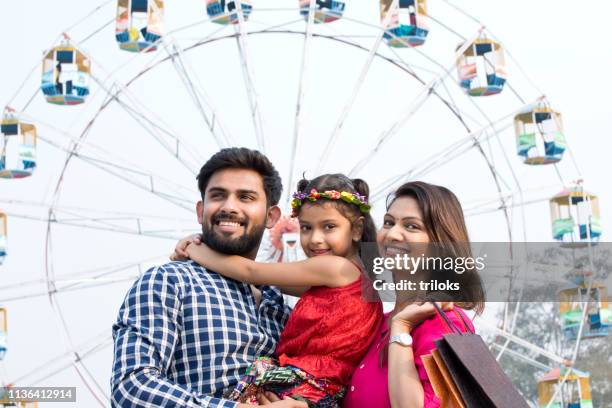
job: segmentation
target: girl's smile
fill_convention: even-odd
[[[313,256],[328,255],[333,255],[332,251],[329,249],[311,249]]]

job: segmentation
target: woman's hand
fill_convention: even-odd
[[[170,261],[185,261],[190,259],[189,255],[187,252],[187,247],[191,244],[196,244],[196,245],[201,243],[201,234],[194,234],[182,239],[178,242],[172,255],[170,255]]]
[[[388,386],[391,408],[412,408],[424,406],[424,390],[415,365],[412,347],[406,347],[396,343],[391,343],[388,350]],[[408,333],[419,324],[435,315],[437,311],[432,302],[420,302],[409,304],[402,308],[390,320],[390,335],[393,336],[402,333]],[[453,302],[435,302],[443,310],[449,310],[453,308]]]
[[[307,403],[295,400],[287,396],[282,399],[282,400],[272,392],[266,392],[258,395],[258,401],[260,405],[267,405],[271,407],[284,408],[307,408],[308,404]]]
[[[409,332],[419,324],[433,316],[437,313],[436,309],[431,302],[418,302],[416,303],[412,303],[406,306],[392,317],[390,326],[392,331],[396,331]],[[444,311],[452,310],[454,306],[453,302],[435,302]]]

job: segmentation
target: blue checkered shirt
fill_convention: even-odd
[[[290,311],[277,288],[261,286],[262,297],[259,309],[248,284],[229,279],[190,262],[174,262],[150,269],[137,280],[128,292],[113,327],[114,349],[113,371],[111,381],[111,402],[113,407],[235,407],[237,403],[222,399],[223,393],[235,386],[249,364],[258,356],[272,355]]]

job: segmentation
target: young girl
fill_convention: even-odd
[[[376,232],[367,201],[368,185],[361,179],[352,180],[341,174],[329,174],[318,177],[311,181],[301,180],[292,202],[293,215],[298,217],[300,228],[300,242],[308,259],[300,262],[286,263],[258,263],[243,257],[220,254],[203,245],[188,245],[186,250],[190,258],[208,269],[233,279],[257,285],[278,285],[285,293],[301,297],[289,318],[277,347],[275,359],[260,358],[249,367],[247,373],[228,397],[233,400],[256,404],[257,393],[271,390],[282,398],[286,396],[307,402],[310,407],[338,407],[353,372],[367,351],[382,322],[382,306],[380,301],[368,303],[362,295],[362,287],[368,287],[360,258],[360,242],[375,242]]]

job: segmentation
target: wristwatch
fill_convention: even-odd
[[[413,342],[412,336],[408,333],[399,333],[401,334],[396,334],[390,337],[389,344],[393,343],[397,343],[403,346],[407,347],[412,346]]]

